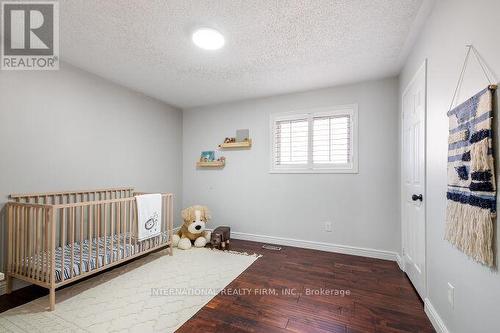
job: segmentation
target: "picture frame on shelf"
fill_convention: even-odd
[[[215,161],[215,151],[202,151],[200,159],[201,162],[211,162]]]

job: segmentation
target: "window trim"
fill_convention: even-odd
[[[270,115],[269,147],[270,165],[269,173],[301,173],[305,174],[322,173],[337,173],[354,174],[358,173],[358,157],[359,153],[358,144],[358,104],[348,104],[346,105],[338,105],[334,106],[292,111],[283,113],[275,113]],[[326,164],[322,166],[313,165],[313,123],[312,118],[320,116],[336,116],[349,115],[351,120],[351,162],[343,165]],[[308,119],[309,128],[308,135],[308,161],[307,165],[295,165],[277,166],[275,163],[276,152],[275,147],[275,125],[276,121],[290,120],[294,120],[303,116]]]

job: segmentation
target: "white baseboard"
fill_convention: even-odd
[[[360,256],[381,259],[395,261],[397,261],[398,254],[396,252],[366,248],[343,245],[322,242],[318,242],[271,236],[258,235],[239,232],[231,232],[231,237],[237,239],[260,242],[296,247],[319,250],[323,251],[339,253]]]
[[[310,241],[279,237],[261,235],[239,232],[235,232],[231,231],[231,238],[238,239],[259,242],[276,244],[280,245],[311,249],[360,256],[388,260],[397,262],[400,268],[402,267],[400,263],[400,257],[398,253],[390,251],[367,248],[349,246],[330,243]],[[174,232],[177,232],[181,226],[173,228]],[[213,229],[206,228],[207,231],[213,231]]]
[[[400,269],[404,272],[405,270],[405,264],[403,258],[399,255],[401,254],[397,254],[396,259],[398,265]]]
[[[443,320],[441,318],[436,310],[433,306],[428,297],[424,301],[424,309],[433,326],[436,330],[439,333],[450,333],[450,332],[445,325]]]

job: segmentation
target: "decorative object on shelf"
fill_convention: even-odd
[[[493,95],[497,86],[493,84],[477,51],[472,45],[468,45],[468,50],[448,113],[449,120],[448,177],[447,204],[445,239],[467,255],[477,261],[490,267],[494,265],[493,243],[494,235],[493,221],[496,217],[496,186],[494,169],[493,144]],[[458,106],[453,108],[456,96],[463,80],[468,59],[472,50],[490,85]]]
[[[210,162],[215,161],[215,151],[204,151],[201,153],[200,162]]]
[[[236,138],[232,137],[226,137],[224,141],[224,143],[232,143],[236,142]]]
[[[230,227],[226,226],[219,226],[212,231],[210,244],[211,243],[213,248],[221,249],[226,251],[229,247],[230,239]]]
[[[249,134],[249,130],[247,129],[240,129],[236,131],[236,142],[242,142],[247,141],[250,139]]]

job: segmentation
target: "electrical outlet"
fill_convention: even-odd
[[[448,282],[447,285],[447,294],[448,302],[453,310],[454,307],[454,289],[455,289],[453,285],[452,284]]]
[[[332,232],[332,222],[327,221],[326,223],[325,221],[325,231],[328,232]]]

